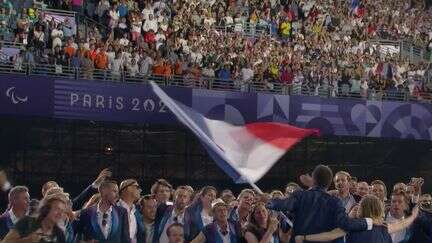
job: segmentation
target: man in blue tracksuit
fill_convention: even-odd
[[[288,199],[273,199],[268,202],[267,207],[273,210],[288,212],[294,216],[293,232],[293,236],[298,235],[312,234],[317,233],[330,231],[338,227],[346,231],[362,231],[372,229],[372,219],[352,219],[348,217],[342,204],[341,200],[327,193],[327,191],[332,181],[333,175],[332,171],[329,167],[322,165],[318,165],[313,172],[313,176],[314,185],[310,190],[294,192]],[[333,241],[338,243],[343,242],[343,238]]]

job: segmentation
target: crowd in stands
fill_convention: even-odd
[[[187,84],[202,86],[205,80],[212,79],[233,84],[239,87],[252,82],[261,84],[268,89],[273,89],[275,85],[287,86],[298,85],[316,93],[320,90],[344,90],[365,95],[369,91],[408,91],[413,94],[432,90],[432,75],[430,62],[423,60],[414,63],[398,54],[385,53],[381,46],[369,41],[374,39],[407,40],[422,48],[432,49],[432,8],[429,0],[389,0],[379,1],[359,0],[341,1],[319,0],[156,0],[79,0],[63,1],[45,0],[43,4],[49,7],[75,11],[97,21],[107,28],[99,26],[86,31],[80,27],[78,17],[60,22],[45,17],[43,12],[33,7],[32,0],[0,0],[0,35],[4,39],[26,44],[27,48],[13,59],[19,69],[23,63],[43,63],[83,69],[85,78],[92,78],[96,70],[107,70],[114,79],[119,79],[125,70],[128,76],[140,78],[153,74],[168,79],[179,76]],[[75,20],[79,26],[74,28]]]
[[[250,189],[244,189],[236,196],[229,188],[221,191],[210,185],[197,190],[186,184],[175,188],[166,180],[160,178],[149,188],[141,188],[138,179],[127,179],[118,184],[113,180],[111,171],[107,169],[101,171],[96,180],[77,196],[72,198],[56,181],[48,181],[41,188],[42,200],[31,199],[28,188],[24,186],[12,186],[4,171],[0,171],[0,206],[3,213],[0,217],[0,240],[4,243],[30,242],[35,243],[96,243],[165,243],[202,242],[233,243],[246,242],[250,243],[263,242],[321,242],[326,241],[353,243],[400,243],[404,242],[419,243],[428,243],[432,241],[432,197],[428,194],[422,194],[423,178],[412,178],[408,183],[398,182],[390,191],[382,181],[376,180],[371,182],[361,181],[344,171],[334,173],[328,166],[318,165],[311,175],[301,175],[300,184],[289,182],[283,192],[276,189],[268,193],[263,193]],[[333,182],[335,190],[327,190]]]

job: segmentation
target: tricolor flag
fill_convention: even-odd
[[[309,135],[317,135],[318,131],[314,129],[305,129],[299,128],[285,124],[273,122],[260,122],[252,123],[241,126],[236,126],[223,121],[209,119],[188,107],[172,99],[161,89],[153,82],[150,83],[155,93],[181,122],[191,130],[200,140],[217,165],[237,183],[248,183],[253,184],[266,174],[275,163],[294,145]]]

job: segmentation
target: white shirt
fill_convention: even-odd
[[[154,229],[154,222],[150,224],[148,224],[144,223],[145,236],[146,236],[145,242],[151,242],[153,241]],[[167,240],[166,242],[168,242]]]
[[[151,66],[152,67],[154,63],[154,62],[152,58],[148,56],[140,62],[140,73],[144,75],[145,75],[149,74]]]
[[[404,229],[399,231],[392,233],[394,234],[390,234],[392,239],[393,243],[398,243],[404,240],[406,233],[406,229]],[[404,219],[406,217],[403,217],[399,219],[397,219],[390,214],[392,213],[389,212],[386,218],[386,222],[389,224],[393,223],[398,222]]]
[[[149,19],[149,15],[151,14],[154,15],[154,12],[152,8],[144,8],[142,11],[142,16],[144,20],[145,20]]]
[[[136,236],[138,228],[136,219],[135,215],[136,209],[135,205],[131,205],[133,206],[130,208],[127,203],[120,199],[117,204],[122,207],[125,208],[128,214],[129,230],[129,234],[131,239],[131,243],[137,243],[137,238]]]
[[[230,237],[230,233],[229,226],[227,226],[227,234],[224,235],[222,232],[220,227],[219,226],[218,224],[217,226],[217,230],[219,234],[221,237],[223,243],[231,243]]]
[[[142,28],[144,32],[147,32],[151,30],[156,33],[158,29],[158,24],[156,20],[154,19],[152,20],[146,20],[143,25]]]
[[[201,214],[201,218],[203,222],[203,226],[207,226],[209,224],[213,222],[213,217],[209,215],[204,211],[202,211]]]
[[[9,212],[10,217],[13,224],[14,225],[18,222],[19,218],[15,215],[12,209],[10,209]]]
[[[97,208],[97,218],[99,226],[106,240],[108,237],[112,227],[112,207],[109,208],[105,213],[108,215],[106,219],[106,224],[104,228],[102,222],[103,221],[103,217],[104,213],[102,213],[98,203]]]
[[[112,61],[110,64],[110,68],[113,74],[120,74],[121,68],[122,70],[123,62],[122,58],[118,58],[117,60],[117,58],[113,60]]]
[[[250,68],[243,68],[241,69],[242,77],[242,81],[248,81],[252,79],[254,75],[254,71]]]
[[[168,237],[166,233],[168,227],[172,224],[176,222],[179,223],[183,224],[184,223],[183,221],[184,217],[184,213],[179,214],[177,215],[175,214],[175,210],[173,210],[170,216],[165,225],[159,240],[160,243],[170,242],[169,241]]]

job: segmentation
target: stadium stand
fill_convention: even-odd
[[[285,94],[358,98],[363,99],[431,102],[432,98],[432,2],[428,0],[383,0],[379,1],[363,0],[337,1],[325,0],[55,0],[0,0],[0,72],[37,76],[52,76],[68,79],[108,80],[115,82],[143,82],[154,80],[160,84],[208,89],[269,92]],[[0,168],[0,238],[4,243],[27,242],[85,243],[104,242],[118,243],[247,242],[292,242],[320,236],[310,234],[328,231],[325,239],[348,243],[366,242],[375,243],[403,242],[432,243],[432,197],[423,191],[425,180],[419,177],[392,178],[398,182],[388,189],[382,180],[361,181],[344,170],[334,174],[328,166],[319,165],[311,175],[300,175],[299,184],[290,181],[283,192],[275,188],[274,179],[270,177],[273,188],[267,193],[259,194],[258,190],[244,189],[236,196],[229,188],[219,193],[206,173],[202,190],[189,185],[171,185],[167,179],[157,179],[151,187],[141,188],[143,178],[125,178],[121,183],[111,180],[115,175],[112,168],[105,169],[74,198],[59,183],[64,177],[49,182],[40,171],[39,176],[44,178],[41,201],[31,200],[28,187],[12,185],[5,170]],[[100,136],[95,146],[102,146],[107,157],[116,152],[110,142],[103,145],[105,130],[95,128],[98,121],[91,120],[88,132],[74,134],[81,139],[97,139],[93,132]],[[408,143],[388,149],[383,142],[379,148],[386,160],[391,152],[412,152],[400,160],[405,163],[414,156],[423,157],[417,145]],[[147,129],[148,124],[142,128],[143,135],[134,141],[129,133],[125,133],[131,144],[147,149],[162,147],[147,143],[146,136],[156,141],[164,135]],[[68,146],[62,146],[60,135],[55,134],[58,149],[67,156],[80,155],[74,146],[91,147],[85,142],[71,138],[64,141]],[[160,159],[169,164],[166,169],[175,171],[175,163],[163,155]],[[35,167],[24,163],[15,169],[47,166],[42,158]],[[160,167],[147,166],[153,181]],[[1,132],[12,138],[13,126],[9,124]],[[385,168],[387,176],[399,177],[393,168]],[[42,131],[61,130],[61,126],[47,125]],[[53,152],[43,147],[44,143],[29,138],[47,153]],[[65,125],[63,129],[75,132],[79,129],[73,124],[73,129]],[[101,160],[92,149],[92,161]],[[19,127],[19,134],[25,137],[26,129]],[[182,144],[173,139],[173,144],[181,150]],[[117,171],[125,171],[124,165],[119,163]],[[312,150],[322,149],[325,145],[321,143]],[[427,144],[423,146],[425,153],[431,151]],[[151,161],[145,157],[133,161]],[[81,167],[85,162],[78,156],[78,160]],[[14,139],[5,141],[12,147]],[[66,164],[60,156],[54,159]],[[333,182],[335,190],[327,191]],[[94,175],[81,169],[80,173]],[[38,157],[29,152],[28,157]],[[191,160],[190,154],[183,159]]]
[[[1,61],[12,60],[15,70],[25,69],[27,65],[31,67],[46,67],[44,72],[89,79],[102,79],[140,82],[148,76],[175,85],[214,88],[230,88],[242,90],[278,92],[309,95],[367,97],[375,100],[384,97],[404,99],[409,96],[422,100],[429,99],[432,79],[429,50],[432,46],[432,18],[429,2],[415,1],[386,1],[378,3],[356,0],[332,4],[332,1],[172,1],[48,1],[40,2],[3,0],[1,11],[1,38],[16,47],[1,49]],[[55,11],[47,8],[57,8],[63,11]]]

